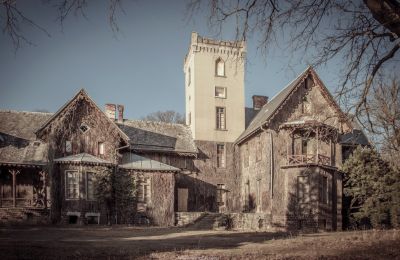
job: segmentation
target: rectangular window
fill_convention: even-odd
[[[225,184],[217,184],[217,202],[218,206],[222,206],[225,205],[225,196],[226,198],[225,194],[226,190],[225,189]]]
[[[191,125],[191,112],[189,112],[188,115],[188,125]]]
[[[226,162],[225,164],[226,160],[225,145],[221,144],[217,144],[217,167],[220,168],[225,168]]]
[[[309,201],[309,188],[308,177],[306,176],[298,176],[297,179],[297,188],[298,202],[301,203],[308,203]]]
[[[225,108],[223,107],[217,107],[216,110],[216,128],[220,130],[225,130],[226,128],[226,119]]]
[[[191,70],[189,66],[188,71],[188,86],[190,86],[191,82]]]
[[[139,202],[145,203],[149,203],[150,202],[151,194],[150,178],[145,178],[141,180],[140,183],[138,190],[138,196]]]
[[[226,98],[226,88],[224,87],[215,87],[215,97],[220,98]]]
[[[65,152],[67,153],[71,153],[72,151],[72,142],[69,140],[68,139],[65,143]]]
[[[78,171],[66,171],[66,181],[65,185],[66,191],[66,198],[69,199],[78,199],[79,197],[79,175]]]
[[[89,200],[93,200],[95,199],[94,184],[94,180],[95,176],[93,172],[87,172],[86,174],[87,190],[87,199]]]
[[[320,188],[319,192],[320,194],[319,198],[319,202],[323,204],[328,204],[328,178],[325,176],[321,176],[319,188]]]
[[[98,145],[98,155],[104,155],[105,151],[105,147],[104,142],[99,142]]]

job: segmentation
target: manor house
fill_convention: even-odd
[[[246,56],[245,42],[212,40],[192,33],[188,52],[184,60],[186,125],[125,119],[123,105],[107,104],[103,111],[82,88],[55,113],[0,111],[0,223],[28,222],[37,223],[96,224],[116,223],[147,224],[162,226],[186,225],[208,215],[217,217],[226,216],[232,218],[237,227],[262,228],[341,230],[342,226],[342,174],[339,167],[356,145],[366,145],[367,140],[355,123],[345,115],[314,70],[310,66],[272,98],[254,95],[252,107],[245,107],[244,68]],[[133,179],[135,183],[134,199],[121,208],[116,201],[117,192],[105,186],[100,203],[95,180],[107,173],[112,175],[111,181]],[[130,208],[131,215],[123,214]],[[264,90],[268,94],[268,82]]]

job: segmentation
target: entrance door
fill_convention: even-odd
[[[188,189],[186,188],[178,188],[178,212],[187,212],[188,198]]]

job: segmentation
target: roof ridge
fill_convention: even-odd
[[[188,126],[184,124],[179,123],[175,123],[159,121],[146,120],[138,119],[124,119],[124,121],[122,122],[115,122],[119,124],[124,124],[125,121],[131,121],[140,122],[151,123],[167,125],[171,125],[175,126],[173,125],[181,126],[185,128],[188,128]]]
[[[36,114],[51,115],[55,113],[52,112],[48,112],[32,111],[19,110],[7,109],[0,109],[0,113],[19,113],[32,114]]]

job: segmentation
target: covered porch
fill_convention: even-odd
[[[10,163],[0,162],[0,208],[40,208],[47,209],[49,205],[49,194],[50,190],[48,176],[47,172],[44,168],[45,164],[36,164]]]

